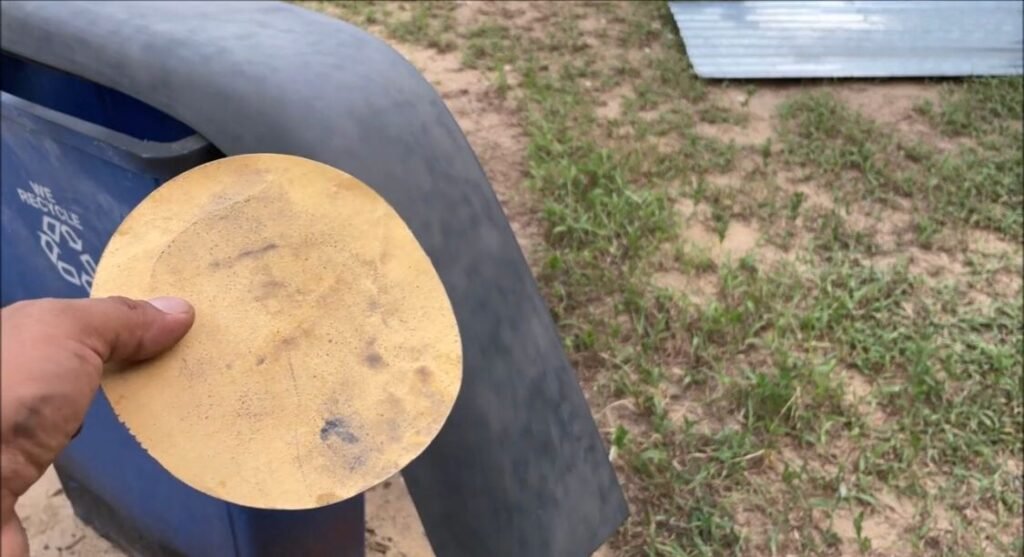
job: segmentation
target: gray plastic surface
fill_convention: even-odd
[[[409,63],[382,41],[348,24],[289,5],[274,3],[137,3],[5,2],[2,7],[2,49],[128,93],[188,124],[226,154],[277,152],[301,155],[341,168],[373,187],[395,207],[431,257],[452,300],[463,340],[465,369],[463,388],[445,428],[424,454],[403,472],[435,552],[441,556],[582,556],[594,551],[624,519],[628,510],[605,449],[551,319],[509,225],[477,159],[440,97]]]

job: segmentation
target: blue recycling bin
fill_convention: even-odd
[[[115,229],[133,207],[165,181],[190,168],[224,155],[211,143],[184,124],[146,104],[121,92],[4,52],[2,60],[2,155],[0,239],[2,305],[39,297],[87,297],[98,258]],[[215,499],[181,483],[149,456],[116,418],[107,399],[100,392],[88,412],[82,432],[59,457],[55,468],[79,518],[133,554],[202,556],[363,555],[364,509],[362,496],[327,507],[305,511],[279,511],[248,508]]]

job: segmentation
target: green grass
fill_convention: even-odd
[[[466,40],[462,55],[463,66],[476,69],[492,69],[487,67],[480,67],[485,64],[498,68],[502,68],[513,61],[514,51],[507,46],[514,40],[508,28],[500,24],[488,23],[469,29],[466,35]]]
[[[454,4],[315,3],[311,6],[371,27],[394,40],[460,54],[463,66],[485,74],[498,94],[514,101],[526,139],[525,184],[543,234],[536,275],[596,410],[616,400],[628,403],[627,417],[610,424],[607,439],[634,513],[611,544],[618,555],[680,556],[869,554],[882,551],[921,555],[982,555],[1020,553],[1020,460],[1024,423],[1021,394],[1024,315],[1019,284],[1022,187],[1020,78],[971,80],[942,84],[938,102],[918,105],[914,112],[936,137],[905,137],[896,127],[855,111],[827,92],[798,93],[779,108],[776,133],[760,147],[740,146],[697,132],[697,122],[744,127],[750,115],[719,102],[730,90],[694,77],[665,5],[653,3],[495,5],[457,29]],[[698,224],[722,239],[732,224],[756,221],[783,258],[760,249],[741,259],[723,259],[679,231]],[[923,276],[909,261],[913,250],[942,250],[962,262],[963,272],[945,277]],[[1015,246],[1001,253],[949,247],[947,235],[991,230]],[[887,213],[867,210],[880,207],[913,213],[912,225],[887,244],[873,232]],[[791,171],[832,196],[834,206],[815,205],[804,192],[785,189],[779,171]],[[656,285],[651,278],[665,269],[711,288],[673,290]],[[612,91],[620,92],[618,115],[603,119],[598,110]],[[888,523],[902,546],[886,549],[873,528]],[[531,28],[515,23],[520,8],[538,11]],[[701,211],[681,217],[675,206],[683,197]],[[894,519],[888,501],[908,506],[910,515]]]
[[[1003,131],[1005,127],[1020,123],[1024,104],[1024,78],[985,78],[965,80],[964,82],[947,84],[942,87],[941,94],[942,101],[937,108],[931,101],[923,101],[915,109],[925,116],[944,134],[950,136],[969,136],[978,138]]]
[[[832,182],[832,190],[856,197],[877,197],[885,187],[893,187],[891,163],[887,158],[892,147],[874,122],[847,107],[830,93],[805,93],[783,104],[779,111],[784,158],[791,163],[809,169]],[[843,174],[847,172],[855,174],[855,181]]]
[[[336,16],[363,28],[379,28],[390,37],[405,42],[424,45],[444,53],[453,50],[456,45],[452,31],[454,27],[453,13],[456,6],[447,2],[427,2],[405,3],[374,1],[299,1],[294,3],[304,7]]]
[[[710,104],[697,110],[700,119],[704,122],[712,124],[730,124],[740,126],[744,125],[749,121],[749,117],[746,113],[736,111],[722,105],[716,104]]]
[[[980,81],[976,86],[982,93],[967,85],[940,108],[931,110],[940,129],[958,133],[998,129],[995,135],[977,135],[978,145],[965,145],[948,154],[912,138],[901,137],[845,105],[829,93],[804,93],[784,104],[779,111],[784,160],[805,170],[810,177],[825,182],[842,202],[909,200],[925,220],[918,223],[922,244],[928,245],[936,226],[952,224],[993,230],[1010,238],[1019,238],[1024,231],[1024,219],[1019,208],[1024,202],[1024,166],[1021,155],[1020,108],[1011,109],[1007,102],[1020,100],[1018,78],[1001,82]],[[995,104],[967,128],[960,113],[986,100]],[[988,83],[1005,83],[1010,85],[995,86]]]

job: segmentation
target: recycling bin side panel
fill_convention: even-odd
[[[61,114],[4,92],[2,98],[2,150],[0,157],[2,288],[2,304],[42,297],[78,298],[88,296],[98,258],[119,223],[137,203],[168,177],[147,172],[141,156],[135,169],[131,165],[131,137],[120,137],[110,130],[82,121],[74,123]],[[60,456],[55,466],[77,514],[100,532],[136,552],[152,555],[234,555],[234,543],[226,504],[195,491],[173,478],[148,456],[116,418],[102,392],[89,409],[82,432]],[[16,63],[4,58],[4,89],[12,83],[9,68]],[[42,358],[46,347],[38,347]]]
[[[175,174],[223,155],[181,123],[129,97],[62,72],[4,55],[0,169],[0,293],[3,306],[22,300],[44,297],[76,298],[88,296],[99,255],[123,218],[150,192]],[[76,514],[94,529],[137,555],[158,556],[362,555],[363,551],[363,497],[310,511],[266,511],[233,505],[208,496],[178,481],[149,456],[118,420],[102,391],[89,408],[81,434],[60,454],[55,467]],[[60,90],[76,96],[71,102],[60,98]],[[276,548],[267,543],[267,534],[273,532]],[[12,90],[31,98],[15,96]]]

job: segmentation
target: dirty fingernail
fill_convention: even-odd
[[[166,313],[173,314],[187,313],[192,311],[192,307],[186,300],[176,297],[159,297],[148,300],[149,303],[158,309]]]

